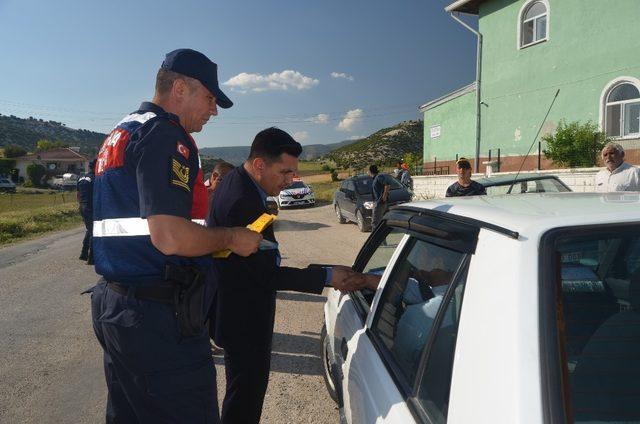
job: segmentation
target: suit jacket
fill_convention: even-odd
[[[320,294],[323,290],[326,274],[324,269],[315,267],[303,269],[278,266],[279,257],[278,250],[261,250],[246,258],[233,254],[229,258],[216,260],[215,264],[220,276],[216,314],[216,338],[226,350],[239,352],[247,348],[270,348],[275,314],[275,296],[277,290],[287,290]],[[241,165],[227,174],[214,194],[207,222],[209,226],[243,227],[251,223],[264,213],[268,212],[255,183]],[[262,232],[265,239],[276,242],[273,227],[269,226]]]

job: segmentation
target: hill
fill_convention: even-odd
[[[18,145],[30,151],[35,151],[37,140],[46,139],[53,141],[61,141],[71,146],[76,146],[80,148],[80,153],[90,156],[94,156],[107,135],[100,133],[82,129],[72,129],[59,122],[51,121],[45,121],[41,119],[32,118],[24,119],[12,115],[10,116],[0,115],[0,147],[12,144]]]
[[[235,165],[239,165],[249,156],[250,146],[231,146],[229,147],[207,147],[199,149],[200,155],[216,158],[220,158]],[[353,140],[347,140],[336,143],[328,144],[316,144],[303,146],[303,151],[300,157],[301,160],[313,160],[321,157],[336,149],[348,144],[353,143]]]
[[[423,147],[423,121],[404,121],[394,126],[380,130],[367,137],[332,151],[325,156],[332,160],[339,166],[345,168],[365,168],[371,164],[393,165],[407,153],[411,153],[422,157]]]

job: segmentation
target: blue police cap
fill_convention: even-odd
[[[217,69],[217,64],[213,62],[200,52],[190,49],[178,49],[168,53],[160,67],[198,80],[215,96],[217,105],[222,108],[229,108],[234,104],[220,89],[218,84]]]

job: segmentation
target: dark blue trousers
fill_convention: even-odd
[[[125,297],[107,288],[105,281],[101,280],[94,288],[92,294],[92,312],[94,331],[104,351],[104,368],[108,392],[106,423],[220,423],[217,401],[215,368],[212,357],[208,332],[205,328],[202,335],[181,340],[173,308],[159,303],[137,299],[132,289]]]
[[[86,229],[85,235],[83,241],[81,256],[85,257],[89,257],[92,253],[91,252],[92,236],[93,228],[93,214],[91,209],[80,203],[79,210],[81,215]]]

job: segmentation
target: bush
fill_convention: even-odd
[[[561,165],[571,167],[592,167],[597,165],[600,153],[607,141],[606,135],[598,129],[597,125],[590,121],[583,124],[577,121],[566,124],[565,120],[561,120],[554,135],[547,135],[541,138],[547,143],[547,148],[543,151],[546,157]]]
[[[331,172],[331,181],[339,181],[338,178],[338,173],[334,168]]]
[[[22,156],[26,154],[27,150],[20,146],[12,144],[11,144],[4,147],[4,156],[7,158],[13,158]]]
[[[28,180],[31,182],[32,186],[37,187],[41,185],[41,181],[46,173],[46,169],[42,165],[32,163],[32,164],[28,165],[26,169]]]

